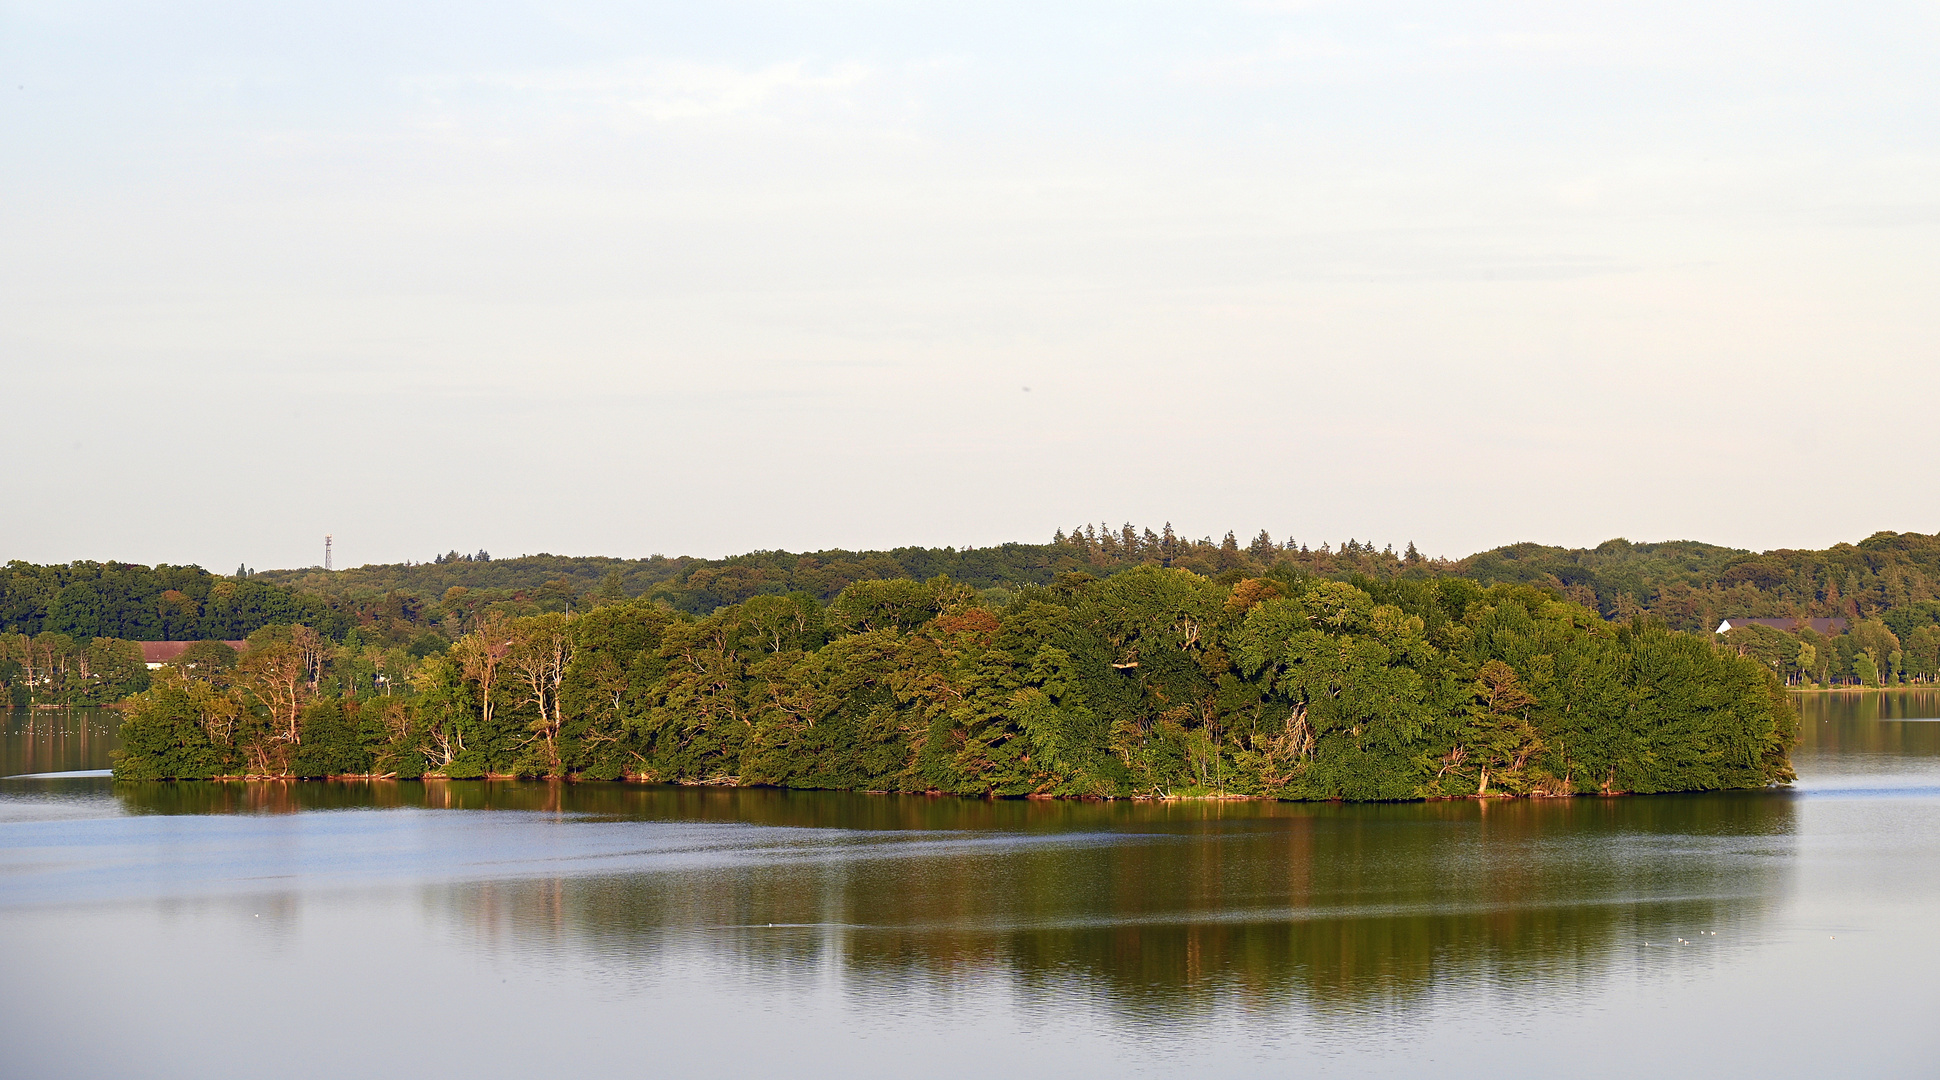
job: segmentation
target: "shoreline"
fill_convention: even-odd
[[[1268,795],[1217,794],[1197,795],[1059,795],[1032,793],[1019,795],[959,794],[936,790],[920,791],[826,788],[790,788],[773,785],[667,781],[632,775],[611,780],[491,774],[459,779],[455,782],[505,782],[563,784],[606,784],[676,788],[833,792],[858,795],[964,799],[978,801],[1192,803],[1252,802],[1359,805],[1506,800],[1552,800],[1641,797],[1633,791],[1594,791],[1563,794],[1535,792],[1524,794],[1497,792],[1422,797],[1398,800],[1286,799]],[[127,780],[112,776],[115,783],[327,784],[332,783],[453,783],[453,778],[433,773],[405,778],[392,774],[342,774],[319,777],[260,775],[235,775],[185,779]],[[1715,788],[1643,793],[1647,795],[1697,794],[1730,791],[1786,791],[1790,784],[1775,784],[1757,788]]]
[[[1940,683],[1874,687],[1855,686],[1807,687],[1784,687],[1787,693],[1857,693],[1900,692],[1920,690],[1934,691],[1940,689]]]

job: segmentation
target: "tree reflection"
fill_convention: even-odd
[[[1597,977],[1644,945],[1757,923],[1787,889],[1783,859],[1795,827],[1794,799],[1782,793],[1383,806],[1248,804],[1035,804],[770,792],[506,787],[479,786],[443,793],[448,800],[524,800],[526,809],[551,809],[548,798],[598,815],[840,828],[841,842],[797,838],[711,869],[433,887],[436,910],[507,948],[558,951],[609,969],[616,979],[650,978],[662,963],[699,961],[809,988],[833,976],[860,1008],[891,992],[945,994],[998,979],[1034,993],[1075,989],[1147,1022],[1184,1021],[1230,1005],[1343,1014],[1413,1004],[1437,989],[1472,984],[1549,987]]]

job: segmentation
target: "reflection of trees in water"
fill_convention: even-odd
[[[119,745],[116,733],[121,717],[109,709],[0,709],[4,724],[0,731],[0,776],[36,773],[110,768],[109,753]]]
[[[738,810],[729,820],[880,830],[980,825],[991,832],[841,834],[825,841],[795,835],[750,862],[708,870],[438,887],[436,905],[507,948],[552,951],[624,977],[648,977],[664,963],[701,962],[781,985],[816,983],[832,970],[856,1002],[880,1002],[882,994],[941,996],[1002,978],[1040,994],[1076,990],[1146,1020],[1190,1019],[1233,1004],[1271,1009],[1298,1002],[1330,1014],[1408,1003],[1433,990],[1466,985],[1549,987],[1599,975],[1642,944],[1759,921],[1781,892],[1794,820],[1788,796],[1754,793],[1637,798],[1381,806],[992,804],[961,800],[884,800],[778,793],[776,799],[719,799],[720,793],[669,792],[659,807],[694,814]]]
[[[1920,757],[1940,757],[1940,723],[1883,723],[1879,721],[1940,719],[1940,688],[1917,688],[1805,693],[1793,696],[1801,715],[1801,749],[1808,753],[1835,754],[1855,752]]]

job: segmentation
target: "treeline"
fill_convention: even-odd
[[[903,548],[870,552],[831,550],[803,553],[761,551],[719,559],[656,556],[638,560],[540,555],[498,559],[447,555],[433,561],[369,566],[332,572],[315,569],[259,572],[255,577],[366,609],[383,602],[410,607],[420,625],[440,628],[454,639],[479,611],[490,606],[521,614],[565,610],[570,606],[643,597],[681,612],[700,615],[759,596],[803,592],[825,603],[858,581],[946,577],[988,593],[999,603],[1018,588],[1049,583],[1060,573],[1080,571],[1103,577],[1140,565],[1175,566],[1208,575],[1239,569],[1258,575],[1280,563],[1323,576],[1391,577],[1410,567],[1444,571],[1453,564],[1422,559],[1411,547],[1402,555],[1354,540],[1310,549],[1296,542],[1276,543],[1263,531],[1243,547],[1231,532],[1222,540],[1181,538],[1167,525],[1160,530],[1084,525],[1058,532],[1050,544],[1009,543],[980,548]]]
[[[544,554],[498,559],[481,552],[470,557],[448,553],[431,561],[372,565],[333,571],[316,568],[257,571],[255,577],[304,593],[321,596],[340,603],[364,603],[396,593],[435,603],[454,587],[475,593],[531,593],[546,587],[575,596],[591,592],[611,578],[627,596],[637,596],[697,560],[656,556],[645,560],[593,556],[581,557]]]
[[[1839,684],[1870,682],[1854,658],[1863,656],[1880,681],[1935,678],[1920,630],[1940,624],[1940,537],[1890,533],[1820,551],[1751,552],[1691,542],[1640,544],[1616,539],[1586,550],[1518,544],[1451,561],[1361,540],[1312,544],[1268,535],[1183,538],[1168,525],[1156,530],[1128,525],[1060,529],[1049,544],[1005,544],[982,548],[899,548],[888,551],[756,552],[724,559],[533,556],[507,559],[449,553],[430,561],[344,570],[244,571],[225,579],[192,567],[84,563],[44,567],[12,562],[0,579],[0,632],[65,634],[76,641],[241,638],[264,626],[303,624],[338,642],[354,627],[363,638],[428,656],[460,638],[489,613],[522,618],[638,599],[696,617],[759,597],[803,593],[825,605],[857,582],[944,577],[976,589],[987,606],[1002,607],[1016,594],[1076,571],[1103,578],[1141,567],[1187,569],[1204,576],[1298,574],[1339,581],[1356,576],[1377,581],[1451,578],[1530,585],[1580,604],[1613,623],[1649,617],[1683,632],[1707,633],[1726,617],[1844,617],[1855,627],[1871,619],[1884,623],[1898,643],[1891,649],[1854,640],[1767,642],[1752,652],[1788,681]],[[1799,645],[1814,647],[1813,664],[1800,665]]]
[[[44,632],[38,635],[0,634],[0,705],[22,708],[33,706],[97,706],[117,704],[150,687],[153,681],[138,642],[104,638],[83,642],[62,634]],[[347,631],[341,641],[330,641],[301,626],[272,625],[258,630],[246,640],[250,654],[300,633],[315,636],[332,659],[327,672],[322,671],[315,691],[323,696],[352,698],[377,693],[391,695],[401,687],[407,694],[424,653],[411,646],[398,646],[367,638],[356,628]],[[223,642],[206,640],[194,643],[168,666],[176,671],[201,671],[203,679],[218,678],[237,663],[237,653]]]
[[[95,638],[87,641],[50,631],[33,636],[17,633],[0,635],[0,705],[19,709],[37,705],[98,706],[114,703],[149,687],[149,674],[137,643],[109,638]]]
[[[1825,550],[1779,550],[1757,553],[1690,542],[1643,544],[1611,539],[1593,549],[1565,549],[1532,544],[1511,545],[1455,562],[1450,571],[1486,584],[1502,581],[1544,585],[1615,620],[1646,613],[1675,628],[1696,632],[1713,629],[1726,617],[1843,617],[1853,622],[1876,617],[1888,622],[1902,638],[1940,615],[1940,535],[1880,532],[1857,544],[1840,544]]]
[[[1663,791],[1758,787],[1789,780],[1794,717],[1777,680],[1751,657],[1641,620],[1617,626],[1537,588],[1427,577],[1330,581],[1282,563],[1263,576],[1138,565],[1106,578],[1075,571],[1016,589],[1002,602],[951,578],[856,581],[825,604],[807,592],[758,596],[697,616],[642,598],[519,617],[488,609],[451,650],[416,660],[411,688],[341,678],[341,650],[303,626],[260,638],[232,667],[210,664],[168,670],[131,701],[116,773],[123,778],[349,775],[538,776],[1013,796],[1138,797],[1225,794],[1301,799],[1389,800],[1461,795]]]
[[[948,576],[981,589],[1047,583],[1058,571],[1081,568],[1087,561],[1044,544],[1007,544],[979,549],[905,547],[883,552],[824,551],[808,553],[763,551],[714,560],[657,556],[639,560],[541,555],[485,560],[446,559],[438,562],[369,566],[340,571],[266,571],[257,576],[339,601],[367,601],[396,592],[439,602],[449,595],[543,604],[552,599],[596,595],[604,599],[648,597],[681,611],[700,614],[759,595],[806,592],[825,603],[855,581]]]
[[[1826,636],[1804,626],[1793,632],[1760,625],[1734,627],[1723,635],[1724,641],[1744,655],[1756,659],[1792,686],[1900,686],[1916,683],[1930,683],[1940,676],[1940,627],[1918,619],[1925,614],[1902,608],[1888,614],[1899,614],[1902,625],[1913,624],[1902,639],[1886,618],[1862,620],[1844,634]]]
[[[341,638],[357,621],[319,595],[307,594],[253,576],[217,577],[198,567],[154,566],[80,561],[62,565],[38,565],[12,560],[0,573],[0,632],[34,635],[51,632],[84,641],[101,638],[141,641],[237,640],[266,625],[304,623]]]
[[[1207,576],[1236,570],[1258,576],[1280,566],[1331,578],[1463,577],[1483,584],[1518,583],[1547,588],[1616,622],[1644,614],[1688,633],[1709,631],[1727,616],[1883,618],[1899,637],[1940,620],[1940,536],[1889,532],[1819,551],[1783,550],[1761,553],[1689,541],[1636,543],[1616,538],[1588,550],[1519,543],[1457,559],[1425,558],[1409,543],[1400,550],[1359,540],[1311,543],[1277,539],[1262,530],[1247,540],[1231,534],[1187,540],[1165,527],[1082,525],[1058,532],[1050,544],[1006,544],[985,548],[902,548],[880,552],[757,552],[721,559],[666,558],[631,560],[550,556],[372,567],[348,571],[277,571],[260,576],[335,600],[367,602],[398,591],[434,607],[452,587],[510,602],[539,602],[541,590],[560,596],[650,597],[686,613],[701,614],[760,595],[806,592],[825,603],[854,581],[945,576],[983,590],[1046,584],[1059,573],[1082,571],[1103,577],[1140,565],[1187,568]]]

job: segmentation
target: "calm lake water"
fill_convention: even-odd
[[[1798,788],[1785,792],[1421,805],[1081,804],[531,783],[117,784],[91,777],[0,780],[0,916],[7,964],[0,980],[0,1062],[7,1076],[329,1075],[424,1066],[498,1076],[549,1069],[829,1075],[1496,1076],[1534,1072],[1584,1076],[1931,1076],[1940,1072],[1940,722],[1940,693],[1804,695]],[[112,713],[14,712],[4,716],[0,775],[103,769],[114,740]]]

